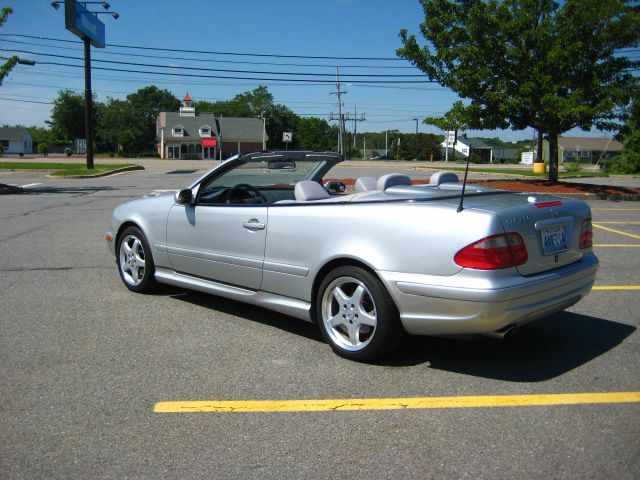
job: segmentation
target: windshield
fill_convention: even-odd
[[[316,157],[312,159],[283,160],[251,159],[213,179],[207,183],[207,188],[222,186],[228,187],[239,184],[248,184],[255,187],[294,186],[297,182],[312,178],[317,171],[324,168],[328,160]]]

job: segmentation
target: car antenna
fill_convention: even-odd
[[[457,210],[457,214],[463,210],[463,204],[466,186],[469,166],[470,160],[470,154],[467,159],[464,178],[462,187],[462,191],[459,205]]]

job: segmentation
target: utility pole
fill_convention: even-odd
[[[388,157],[388,131],[385,131],[385,157]]]
[[[337,115],[333,113],[329,113],[329,121],[339,121],[342,128],[340,132],[341,136],[346,134],[346,130],[345,126],[346,122],[354,121],[354,130],[357,122],[361,122],[366,121],[365,115],[360,113],[360,116],[353,116],[348,113],[340,113]],[[339,150],[339,154],[340,153],[344,154],[344,151]],[[354,133],[354,147],[355,145],[355,131]],[[345,142],[341,143],[344,147]]]
[[[414,119],[416,122],[416,129],[415,148],[415,159],[418,160],[418,120],[420,119],[416,118]]]
[[[339,74],[339,67],[336,67],[336,92],[331,92],[331,94],[337,95],[338,103],[338,108],[339,112],[338,116],[339,128],[338,149],[338,153],[344,156],[344,118],[342,112],[342,95],[348,93],[341,90],[341,86]],[[333,120],[333,114],[331,114],[331,120]]]

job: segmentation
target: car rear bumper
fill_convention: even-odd
[[[590,252],[578,262],[541,274],[525,277],[518,274],[516,270],[496,272],[494,277],[466,270],[453,277],[443,277],[380,271],[378,272],[397,305],[403,325],[408,333],[416,335],[438,335],[490,333],[511,325],[520,325],[563,310],[576,303],[590,291],[593,285],[598,266],[598,259]]]

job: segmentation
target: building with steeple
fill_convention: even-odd
[[[178,159],[201,159],[205,160],[224,159],[237,153],[262,150],[263,146],[263,134],[266,142],[266,135],[263,131],[264,124],[261,119],[253,118],[223,117],[214,113],[198,113],[193,105],[193,100],[187,91],[178,112],[160,112],[157,118],[156,127],[156,137],[158,149],[161,158]]]

